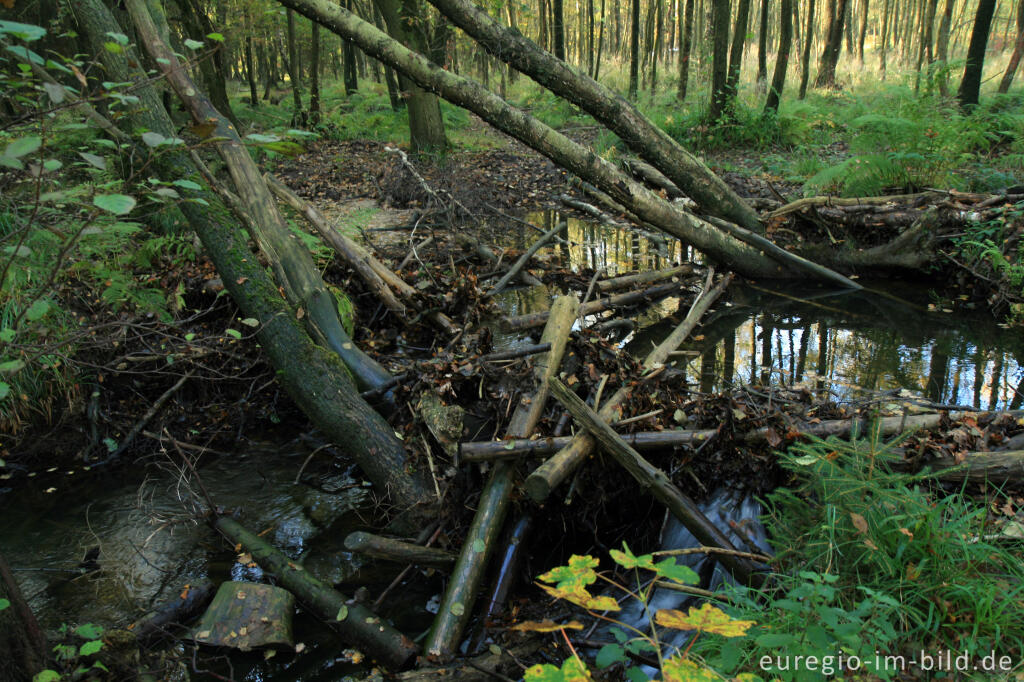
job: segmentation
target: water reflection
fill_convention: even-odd
[[[1017,334],[999,328],[988,315],[967,316],[930,310],[927,291],[900,283],[899,298],[891,295],[893,282],[880,282],[863,293],[830,290],[803,283],[796,287],[734,286],[730,291],[731,302],[707,317],[701,335],[684,347],[692,355],[678,358],[675,364],[686,367],[687,380],[695,389],[710,392],[735,384],[804,385],[846,401],[870,392],[905,389],[936,403],[963,405],[981,409],[1022,407],[1020,387],[1024,344]],[[542,250],[538,257],[573,272],[604,268],[606,278],[640,270],[662,269],[678,263],[700,261],[700,254],[672,239],[665,241],[613,226],[599,225],[547,211],[529,217],[543,231],[562,221],[561,242]],[[641,357],[668,334],[685,313],[678,298],[669,297],[647,308],[636,319],[636,330],[622,340],[624,346]],[[496,299],[507,316],[546,310],[553,298],[564,292],[543,286],[507,291]],[[538,230],[523,226],[507,233],[506,246],[525,250],[539,236]],[[496,346],[514,345],[520,336],[495,333]]]

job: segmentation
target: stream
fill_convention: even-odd
[[[867,282],[867,291],[854,293],[805,284],[795,287],[749,283],[731,287],[728,304],[718,304],[676,362],[693,390],[710,392],[741,384],[801,386],[851,402],[887,391],[904,392],[932,402],[981,408],[1020,407],[1022,340],[981,313],[976,316],[943,312],[924,290],[901,284]],[[121,628],[198,580],[259,580],[260,570],[242,568],[226,544],[206,526],[191,520],[197,497],[173,457],[154,447],[151,460],[123,471],[73,474],[0,492],[2,550],[45,628],[55,630],[63,623],[93,622]],[[246,443],[228,457],[210,458],[198,466],[206,489],[221,508],[246,510],[245,522],[322,579],[343,584],[347,594],[365,584],[377,595],[401,569],[366,563],[340,546],[347,533],[368,528],[369,490],[338,457],[325,475],[321,463],[315,487],[294,480],[312,448],[298,441]],[[637,270],[659,269],[699,255],[623,229],[593,224],[549,212],[530,217],[542,230],[564,220],[563,243],[540,250],[538,259],[578,272],[604,267],[606,277]],[[355,669],[324,629],[301,616],[296,618],[296,639],[309,647],[304,657],[285,653],[268,662],[259,654],[231,654],[230,668],[238,680],[334,680]],[[681,299],[668,297],[636,316],[634,328],[617,333],[616,342],[625,350],[642,356],[674,328],[687,310]],[[417,577],[389,598],[385,614],[413,638],[430,626],[428,602],[443,586],[437,576]],[[497,296],[499,307],[508,315],[544,310],[560,291],[544,286],[509,290]],[[539,234],[525,226],[507,233],[505,245],[525,249]],[[99,547],[99,571],[85,572],[79,565],[88,550]],[[495,347],[506,348],[530,341],[495,331]]]

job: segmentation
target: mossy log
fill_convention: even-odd
[[[480,497],[476,513],[451,576],[440,608],[425,645],[425,652],[432,658],[446,659],[455,653],[471,615],[490,558],[494,553],[507,512],[513,487],[514,469],[510,464],[498,463],[494,468]],[[551,350],[539,357],[534,368],[534,375],[538,382],[537,389],[530,401],[520,406],[509,427],[509,436],[529,436],[535,427],[548,396],[548,388],[540,382],[553,376],[557,373],[579,305],[575,296],[560,296],[552,306],[552,313],[542,336],[542,342],[551,343]]]
[[[358,531],[349,534],[345,539],[344,544],[347,549],[371,557],[388,561],[425,566],[447,570],[455,563],[455,555],[439,548],[427,547],[413,543],[385,537],[366,532]]]
[[[348,644],[358,648],[390,669],[396,671],[404,669],[411,664],[418,652],[415,643],[364,606],[318,580],[281,552],[231,518],[219,517],[213,525],[234,544],[240,544],[264,570],[274,574],[281,585],[293,593],[306,608],[317,617],[337,630]]]

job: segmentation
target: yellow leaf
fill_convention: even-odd
[[[756,624],[754,621],[735,620],[719,609],[708,603],[703,603],[699,609],[691,607],[688,614],[675,610],[660,610],[655,615],[655,622],[662,626],[682,630],[694,630],[722,635],[728,637],[735,637],[744,636],[748,628]]]
[[[513,625],[510,629],[519,631],[544,633],[551,632],[555,632],[568,629],[571,630],[583,630],[583,625],[575,620],[564,624],[559,624],[547,619],[543,621],[526,621]]]
[[[862,515],[855,513],[850,513],[851,520],[858,531],[862,533],[867,534],[868,530],[868,524],[866,520]]]
[[[662,670],[662,678],[664,682],[720,682],[721,677],[711,670],[700,665],[690,659],[677,656],[665,661]]]

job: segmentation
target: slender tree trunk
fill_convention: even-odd
[[[223,63],[224,43],[206,42],[213,50],[212,57],[200,59],[198,66],[205,86],[215,107],[227,116],[235,127],[239,128],[239,121],[231,108],[227,93],[226,81]],[[180,18],[187,37],[201,41],[207,35],[215,31],[204,8],[199,4],[198,0],[177,0]]]
[[[978,104],[983,65],[990,27],[997,0],[979,0],[964,71],[958,94],[961,109],[968,113]]]
[[[881,33],[879,51],[879,69],[882,81],[885,81],[887,66],[886,62],[889,32],[890,10],[892,0],[885,0],[881,29]]]
[[[860,28],[857,41],[857,57],[860,64],[864,64],[864,47],[869,21],[869,8],[870,4],[869,0],[861,0],[861,11]]]
[[[725,89],[728,100],[727,107],[731,107],[733,100],[737,97],[739,79],[741,74],[744,49],[745,45],[749,18],[750,0],[739,0],[731,49]]]
[[[294,13],[290,10],[286,10],[287,22],[288,73],[291,86],[293,101],[293,109],[292,126],[305,126],[307,122],[307,116],[303,108],[301,89],[301,77],[299,72],[298,51],[295,35],[295,28]]]
[[[1013,52],[1009,61],[1005,72],[998,88],[998,93],[1005,93],[1009,90],[1020,62],[1021,58],[1024,53],[1024,0],[1018,0],[1016,18],[1017,35]]]
[[[310,85],[309,122],[311,126],[319,126],[322,117],[320,98],[320,27],[316,22],[312,22],[311,45],[310,76]]]
[[[765,112],[777,112],[785,81],[792,41],[792,21],[791,0],[781,0],[780,32],[778,52],[772,82],[766,101]]]
[[[712,0],[712,21],[713,39],[712,62],[712,91],[708,118],[710,122],[716,123],[720,120],[728,105],[727,79],[728,72],[729,30],[729,0]]]
[[[761,0],[759,33],[758,46],[758,61],[756,81],[758,90],[761,91],[765,87],[767,79],[767,49],[769,17],[769,0]]]
[[[250,105],[255,109],[258,105],[258,95],[253,54],[253,37],[250,35],[246,37],[245,51],[246,73],[250,91]]]
[[[944,97],[948,97],[949,93],[948,62],[948,50],[953,7],[955,0],[946,0],[942,17],[938,30],[936,49],[937,59],[939,71],[937,75],[937,83],[940,94]]]
[[[815,88],[836,88],[836,82],[835,73],[842,45],[844,22],[847,11],[848,0],[829,0],[827,20],[826,19],[827,33],[826,42],[820,59],[818,72],[815,82]]]
[[[801,64],[801,74],[798,98],[802,101],[806,96],[806,92],[809,80],[809,73],[812,47],[814,32],[814,22],[815,6],[816,0],[807,0],[807,20]]]
[[[539,24],[538,43],[543,49],[550,50],[548,25],[547,18],[547,0],[539,0],[539,5],[538,20]]]
[[[600,70],[603,50],[605,42],[606,7],[606,0],[601,0],[600,15],[600,22],[597,46],[597,51],[594,66],[593,79],[598,81]]]
[[[694,17],[694,6],[695,0],[685,0],[684,19],[683,28],[680,38],[679,49],[680,53],[679,66],[679,74],[677,98],[681,104],[686,98],[691,58],[692,41]]]
[[[554,42],[554,52],[555,56],[564,61],[566,57],[565,47],[564,8],[563,0],[551,0],[553,18],[552,27]]]
[[[639,83],[639,46],[640,32],[639,28],[640,16],[640,0],[631,0],[630,54],[630,64],[628,92],[629,99],[633,101],[637,99]]]
[[[508,25],[512,30],[518,31],[515,11],[513,3],[507,3],[505,6]],[[508,80],[511,87],[518,79],[519,72],[509,65],[508,68]],[[599,44],[597,60],[597,67],[599,67],[600,57],[600,39]],[[601,35],[603,38],[603,31],[604,27],[602,18]],[[604,10],[604,0],[602,0],[602,17]]]
[[[651,80],[650,87],[651,97],[655,95],[657,80],[657,69],[661,45],[661,37],[663,29],[662,20],[663,20],[662,11],[662,0],[655,0],[655,22],[654,39],[652,45]]]

